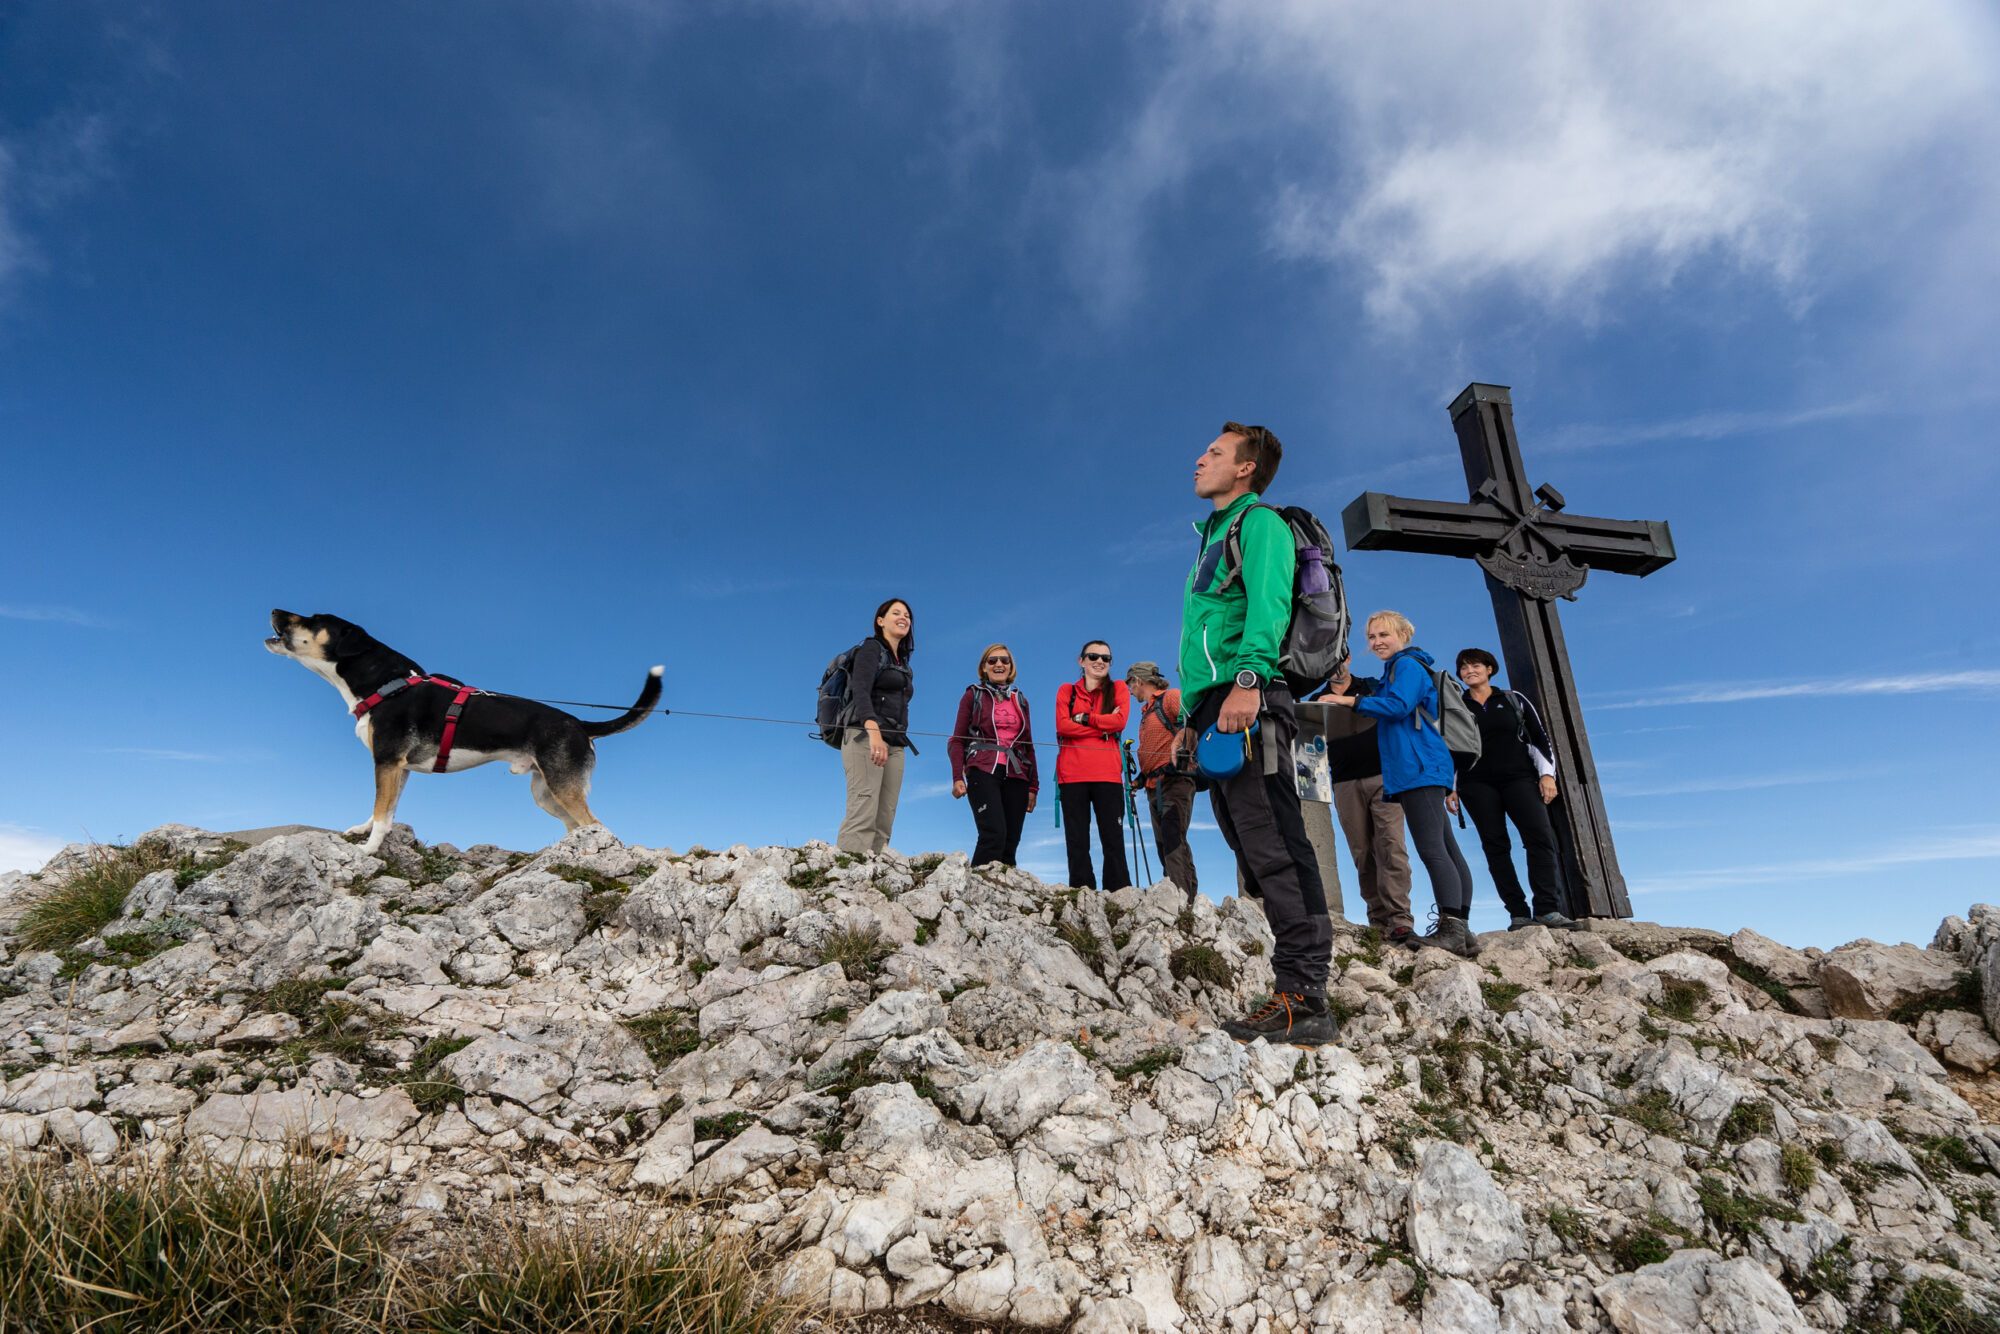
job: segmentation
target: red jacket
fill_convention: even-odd
[[[1129,716],[1129,691],[1122,682],[1110,681],[1114,704],[1112,712],[1097,712],[1101,705],[1098,694],[1088,691],[1081,681],[1063,685],[1058,689],[1056,726],[1059,745],[1056,778],[1058,784],[1093,782],[1122,783],[1123,774],[1119,738]],[[1071,715],[1086,708],[1089,712],[1088,723],[1078,724]]]

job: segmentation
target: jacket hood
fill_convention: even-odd
[[[1416,659],[1429,668],[1435,668],[1435,661],[1432,656],[1419,647],[1413,645],[1400,650],[1385,662],[1385,670],[1400,658],[1409,657]]]

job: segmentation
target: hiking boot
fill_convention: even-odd
[[[1442,916],[1434,931],[1419,939],[1419,944],[1443,949],[1460,957],[1469,959],[1477,956],[1481,948],[1465,919],[1449,916]]]
[[[1224,1032],[1240,1042],[1249,1042],[1261,1037],[1274,1044],[1288,1044],[1298,1046],[1316,1046],[1334,1040],[1338,1034],[1338,1027],[1323,998],[1279,991],[1261,1007],[1253,1010],[1242,1019],[1222,1024]]]
[[[1553,930],[1574,931],[1582,929],[1581,924],[1559,912],[1552,911],[1538,915],[1533,919],[1533,923]]]
[[[1536,924],[1536,919],[1527,915],[1511,915],[1508,927],[1508,931],[1518,931]]]
[[[1419,948],[1420,938],[1411,926],[1405,925],[1391,928],[1383,935],[1384,942],[1390,946],[1414,950]]]

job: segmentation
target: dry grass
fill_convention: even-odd
[[[276,1331],[282,1334],[605,1334],[639,1329],[682,1334],[790,1334],[809,1312],[798,1303],[773,1300],[763,1279],[768,1264],[745,1248],[702,1233],[638,1220],[615,1226],[512,1227],[468,1237],[417,1261],[383,1215],[337,1170],[306,1161],[286,1167],[257,1173],[187,1165],[85,1175],[46,1164],[0,1166],[0,1329],[91,1331],[108,1334]]]

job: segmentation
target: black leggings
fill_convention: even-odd
[[[1526,776],[1493,783],[1467,779],[1460,783],[1460,797],[1479,835],[1489,870],[1503,903],[1513,917],[1529,916],[1529,905],[1516,872],[1507,827],[1509,817],[1519,832],[1528,867],[1535,917],[1562,910],[1561,873],[1555,837],[1536,777]]]
[[[1444,804],[1448,789],[1434,785],[1409,789],[1395,794],[1393,798],[1403,809],[1410,834],[1431,882],[1440,915],[1468,918],[1472,892],[1471,874],[1452,834],[1449,815]]]
[[[967,799],[975,818],[977,841],[972,857],[972,865],[995,863],[1014,866],[1027,811],[1029,788],[1027,779],[1000,775],[986,770],[968,767],[965,772]]]
[[[1070,886],[1096,888],[1097,884],[1090,857],[1089,826],[1091,814],[1095,815],[1104,862],[1104,889],[1110,893],[1132,884],[1125,853],[1123,824],[1124,792],[1121,782],[1089,782],[1059,784],[1059,804],[1064,825]]]

